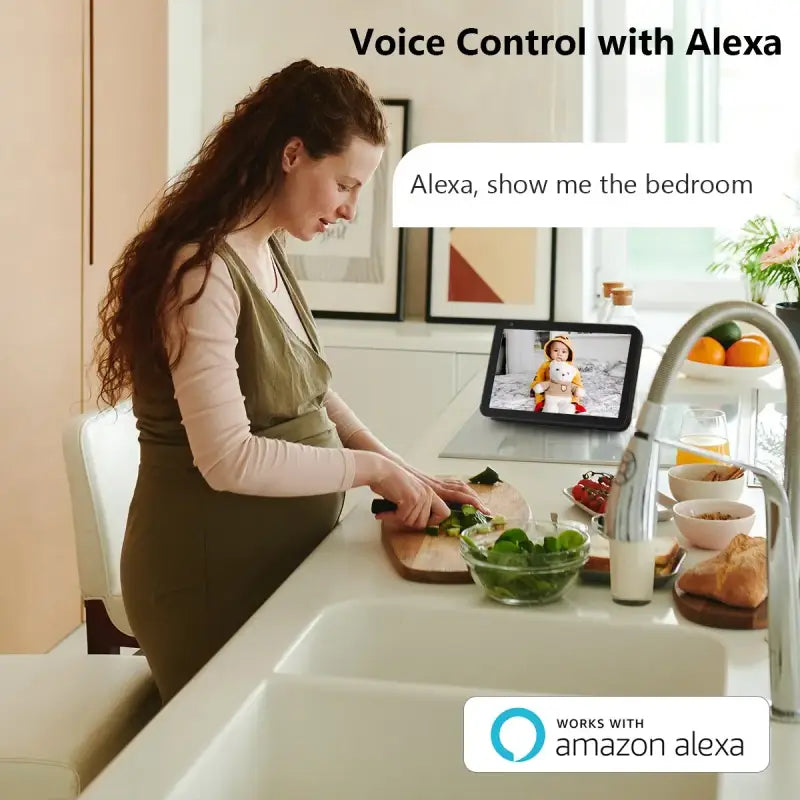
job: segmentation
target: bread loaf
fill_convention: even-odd
[[[678,588],[690,594],[710,598],[731,606],[753,609],[759,606],[767,597],[767,563],[766,542],[764,538],[739,534],[732,539],[727,548],[716,555],[684,571],[679,577],[677,583]]]

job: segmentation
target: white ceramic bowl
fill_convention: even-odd
[[[690,544],[702,549],[723,550],[737,534],[749,534],[755,520],[755,510],[747,504],[730,501],[711,499],[697,499],[676,503],[673,510],[675,524],[680,532]],[[715,520],[698,518],[703,514],[716,512],[731,515],[735,518],[728,520]]]
[[[715,381],[727,383],[747,384],[761,379],[769,375],[782,365],[776,358],[767,365],[762,367],[739,367],[721,366],[686,360],[680,371],[687,377],[707,381]]]
[[[712,470],[723,472],[727,470],[727,466],[707,464],[685,464],[672,467],[668,472],[668,481],[672,497],[679,502],[698,499],[712,499],[736,501],[740,498],[745,486],[745,476],[730,480],[717,481],[703,480],[704,476]]]

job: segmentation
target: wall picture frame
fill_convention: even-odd
[[[355,218],[349,222],[342,220],[330,225],[324,233],[307,242],[287,237],[286,251],[289,264],[301,286],[313,315],[318,318],[332,318],[401,321],[404,316],[406,230],[392,227],[391,205],[393,176],[396,166],[407,151],[409,134],[410,99],[381,98],[389,130],[389,142],[371,181],[361,190]]]
[[[426,321],[436,323],[480,324],[489,325],[511,319],[552,320],[555,305],[556,253],[556,228],[431,228],[429,232],[427,273]]]

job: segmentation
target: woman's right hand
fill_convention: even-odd
[[[374,452],[356,451],[356,474],[354,485],[369,485],[373,492],[395,503],[397,507],[396,511],[378,513],[375,517],[382,520],[395,520],[407,528],[422,529],[430,525],[437,525],[449,516],[450,510],[445,502],[434,492],[432,488],[406,469],[387,458]]]

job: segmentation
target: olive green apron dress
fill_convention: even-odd
[[[121,555],[122,591],[126,613],[165,703],[178,692],[316,547],[337,524],[345,493],[283,498],[252,496],[212,490],[194,464],[170,377],[137,382],[134,375],[133,409],[139,430],[140,464]],[[331,374],[322,354],[313,318],[279,246],[270,242],[278,266],[312,347],[299,338],[265,296],[246,266],[225,242],[216,251],[225,261],[240,303],[236,351],[238,375],[252,434],[323,447],[343,446],[323,405]]]

